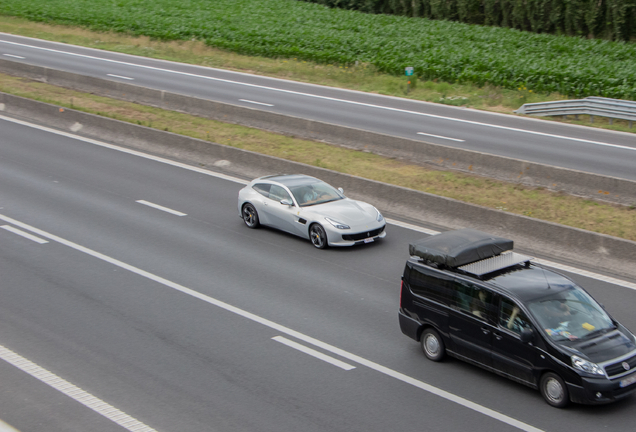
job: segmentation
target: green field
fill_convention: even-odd
[[[405,66],[413,66],[420,79],[528,89],[537,92],[554,92],[577,97],[593,95],[636,100],[636,44],[529,33],[508,29],[385,15],[372,15],[336,9],[294,0],[121,0],[0,0],[0,14],[21,17],[36,21],[82,26],[99,31],[113,31],[165,40],[200,40],[211,46],[243,54],[306,60],[324,64],[352,65],[357,63],[373,65],[380,71],[396,75],[402,74]]]

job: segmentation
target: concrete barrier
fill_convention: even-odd
[[[0,93],[0,113],[30,119],[36,123],[164,156],[247,178],[274,173],[302,173],[318,177],[338,187],[343,187],[347,196],[371,202],[388,215],[434,224],[440,227],[451,229],[470,227],[513,239],[517,249],[535,253],[539,252],[547,256],[629,277],[636,277],[636,242],[604,235],[465,203],[455,200],[286,160],[149,128],[39,102],[11,95]]]
[[[473,151],[460,149],[341,126],[273,113],[257,109],[216,102],[139,86],[37,66],[30,65],[6,59],[0,59],[0,72],[45,82],[54,85],[113,98],[186,113],[222,121],[325,142],[395,158],[408,160],[415,163],[437,168],[455,170],[526,185],[544,188],[584,197],[628,205],[636,204],[636,182],[617,178],[593,174]]]

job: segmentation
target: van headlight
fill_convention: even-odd
[[[573,354],[571,357],[572,364],[574,368],[590,374],[599,375],[605,375],[603,369],[596,364],[579,357]]]
[[[326,220],[337,229],[350,229],[350,226],[347,225],[341,222],[340,222],[328,217],[325,217]]]

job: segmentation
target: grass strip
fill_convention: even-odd
[[[612,205],[552,192],[539,188],[533,188],[460,173],[432,170],[405,162],[313,141],[299,139],[237,125],[233,125],[180,113],[92,95],[6,75],[0,75],[0,91],[15,95],[133,123],[268,155],[409,188],[509,212],[636,241],[636,213],[635,206]]]

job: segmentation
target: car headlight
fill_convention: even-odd
[[[605,375],[603,369],[596,364],[579,357],[573,354],[571,357],[572,364],[574,368],[585,372],[590,374],[599,375]]]
[[[336,228],[339,229],[350,229],[350,226],[347,225],[341,222],[335,220],[328,217],[324,218],[332,225]]]
[[[377,215],[376,219],[378,222],[382,222],[384,219],[382,215],[377,208],[374,207],[375,211],[376,209]]]

